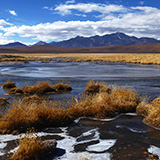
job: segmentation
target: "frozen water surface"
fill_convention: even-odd
[[[38,135],[44,138],[56,139],[58,144],[56,156],[52,159],[60,160],[81,159],[89,158],[95,160],[102,160],[118,159],[118,156],[122,157],[126,153],[136,156],[135,159],[142,159],[141,155],[146,151],[160,156],[160,131],[146,125],[142,122],[142,118],[135,114],[123,114],[111,119],[99,119],[82,117],[74,121],[74,122],[71,126],[64,128],[59,128],[60,132],[54,132],[56,129],[49,128],[52,132],[47,131],[47,129],[42,132],[38,133]],[[106,82],[109,85],[117,84],[124,87],[133,89],[142,95],[147,93],[152,99],[158,97],[160,94],[160,69],[158,66],[148,65],[127,64],[115,63],[109,63],[95,64],[91,62],[75,63],[67,63],[61,62],[57,63],[53,62],[48,63],[34,62],[28,62],[30,63],[7,64],[0,64],[0,84],[5,83],[9,78],[16,83],[18,87],[22,88],[24,84],[32,85],[39,81],[50,80],[54,85],[58,82],[63,82],[71,85],[73,89],[71,93],[67,93],[63,94],[50,96],[49,99],[59,99],[70,98],[83,92],[87,84],[88,80],[94,80]],[[19,135],[0,135],[0,160],[3,155],[16,151],[18,149],[14,142],[16,140],[20,138]],[[3,97],[5,92],[1,87],[0,92],[0,96]],[[120,148],[128,148],[126,150]]]

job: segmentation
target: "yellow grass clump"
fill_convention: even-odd
[[[85,90],[84,93],[87,94],[95,94],[101,92],[105,92],[110,93],[111,92],[111,88],[100,83],[95,83],[94,81],[90,81],[89,80],[88,85]]]
[[[23,91],[19,88],[11,88],[8,92],[8,94],[13,95],[11,94],[15,95],[14,94],[16,95],[19,94],[23,94]]]
[[[56,142],[52,140],[53,141],[51,145],[50,146],[49,141],[42,141],[41,138],[34,133],[27,132],[24,138],[20,139],[19,144],[19,149],[8,159],[13,160],[40,160],[47,159],[47,157],[51,154],[56,151],[56,147],[57,143]]]
[[[160,97],[159,97],[155,99],[154,99],[151,104],[144,103],[142,102],[137,108],[137,113],[143,116],[144,116],[144,120],[143,121],[148,124],[154,127],[159,128],[160,128]]]
[[[52,87],[57,91],[71,91],[72,89],[72,87],[67,84],[59,83],[54,86]]]
[[[10,103],[7,101],[11,98],[6,98],[0,97],[0,106],[4,106]]]
[[[3,133],[11,133],[15,130],[17,130],[20,132],[24,132],[28,129],[26,128],[31,128],[33,127],[37,129],[42,129],[46,127],[52,126],[54,127],[67,125],[71,119],[72,121],[71,117],[68,117],[67,110],[62,108],[56,108],[53,103],[50,107],[50,104],[45,103],[45,102],[39,105],[38,103],[29,103],[27,104],[23,102],[13,102],[10,109],[8,109],[8,111],[0,120],[0,132]]]
[[[68,54],[70,53],[64,54],[49,54],[45,53],[43,54],[39,54],[35,53],[37,54],[14,54],[14,56],[25,56],[22,58],[1,58],[1,61],[18,61],[22,62],[35,61],[49,62],[50,61],[56,61],[56,58],[59,58],[58,62],[59,61],[72,62],[86,62],[91,61],[98,62],[96,61],[103,62],[119,62],[132,63],[147,64],[151,64],[160,65],[160,54],[155,54],[149,53],[143,54],[127,53],[129,54],[124,53],[116,54],[78,54]],[[49,57],[51,58],[44,58],[44,56]],[[40,58],[37,58],[38,57]]]
[[[24,97],[21,101],[20,103],[23,104],[28,105],[31,104],[29,105],[36,103],[37,104],[41,104],[43,101],[40,97],[36,95],[31,95],[33,96]]]
[[[12,131],[17,130],[20,132],[25,132],[27,128],[31,128],[33,127],[36,129],[42,129],[48,127],[56,127],[65,126],[73,122],[76,118],[83,117],[90,117],[101,118],[112,117],[120,113],[127,112],[134,112],[139,102],[139,97],[136,93],[129,89],[116,89],[118,90],[113,90],[110,94],[106,92],[101,92],[94,95],[88,95],[74,100],[68,104],[66,102],[66,105],[61,103],[45,101],[42,102],[40,98],[35,95],[30,97],[26,97],[19,102],[13,102],[10,109],[8,111],[0,120],[0,132],[3,133],[14,132]]]
[[[6,81],[6,83],[2,85],[3,89],[9,89],[17,87],[15,86],[17,85],[13,82],[8,81],[7,83]]]
[[[25,95],[35,95],[33,94],[41,95],[53,92],[55,92],[55,89],[51,86],[50,85],[48,81],[43,81],[45,82],[37,82],[35,85],[31,86],[24,86],[22,90]]]

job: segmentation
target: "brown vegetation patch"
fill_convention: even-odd
[[[6,81],[5,85],[4,83],[2,87],[4,88],[2,89],[9,89],[17,87],[15,86],[17,85],[13,82],[8,81],[7,83]]]
[[[144,120],[143,121],[148,124],[154,127],[159,128],[160,128],[160,97],[156,98],[155,100],[153,100],[151,104],[149,104],[142,102],[137,108],[137,113],[143,116],[144,116]]]
[[[56,151],[56,146],[57,144],[55,140],[50,140],[42,141],[40,137],[36,136],[37,135],[29,134],[27,133],[25,137],[21,139],[19,143],[20,145],[18,150],[11,156],[10,160],[42,160],[47,159],[48,156],[52,154]]]
[[[2,106],[4,106],[10,103],[7,101],[11,98],[4,98],[0,97],[0,105]]]
[[[13,94],[18,95],[16,94],[20,95],[18,94],[23,94],[23,93],[22,89],[18,88],[11,88],[8,92],[8,94],[12,95]]]
[[[31,128],[33,127],[37,129],[43,129],[43,128],[52,126],[55,127],[60,126],[64,126],[68,124],[72,121],[72,116],[71,118],[69,114],[67,114],[67,110],[62,108],[56,108],[53,103],[52,105],[45,103],[43,103],[40,105],[36,103],[35,103],[30,104],[29,102],[27,106],[26,104],[19,102],[14,102],[11,107],[5,115],[1,118],[0,125],[0,132],[3,133],[12,133],[12,131],[17,130],[20,132],[24,132],[28,129],[26,128]]]
[[[52,87],[57,91],[71,91],[72,89],[72,87],[67,84],[59,83],[54,86]]]
[[[84,92],[86,94],[95,94],[101,92],[105,92],[110,93],[111,92],[111,88],[102,84],[98,84],[100,83],[96,84],[89,84],[86,88]]]
[[[29,105],[30,103],[30,105],[36,103],[37,104],[41,104],[43,101],[39,96],[35,95],[31,96],[25,97],[21,100],[21,104]]]
[[[110,103],[113,107],[117,107],[120,112],[135,112],[136,110],[137,105],[140,103],[140,98],[138,94],[130,89],[120,89],[113,91],[110,96],[110,100],[109,105]]]
[[[24,86],[22,90],[25,95],[35,95],[33,94],[41,95],[53,92],[55,92],[55,89],[51,86],[50,85],[48,81],[43,81],[45,82],[37,82],[35,85],[31,86]]]
[[[118,90],[113,90],[112,93],[102,92],[95,95],[83,96],[78,100],[76,98],[69,102],[62,105],[62,103],[54,101],[55,102],[49,101],[43,101],[43,104],[41,99],[35,95],[30,97],[26,97],[20,102],[16,102],[12,103],[11,107],[5,115],[1,119],[0,123],[0,127],[1,133],[10,133],[15,130],[17,130],[20,132],[25,132],[29,128],[42,129],[48,127],[59,127],[69,125],[74,120],[79,117],[85,117],[83,116],[101,118],[112,117],[118,114],[116,113],[129,112],[134,112],[139,102],[139,97],[136,93],[131,90],[127,89],[120,89]]]

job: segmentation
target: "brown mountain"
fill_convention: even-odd
[[[0,53],[160,53],[160,43],[155,43],[157,44],[153,44],[137,45],[119,46],[114,46],[96,47],[91,47],[73,48],[56,47],[50,46],[34,46],[30,47],[14,48],[0,48]]]

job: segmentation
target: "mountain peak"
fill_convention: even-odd
[[[2,47],[11,48],[17,48],[26,47],[28,46],[20,42],[11,42],[13,43],[9,43],[5,45],[0,45],[1,49]]]
[[[48,45],[47,43],[43,41],[40,41],[38,42],[32,46],[37,46]]]

